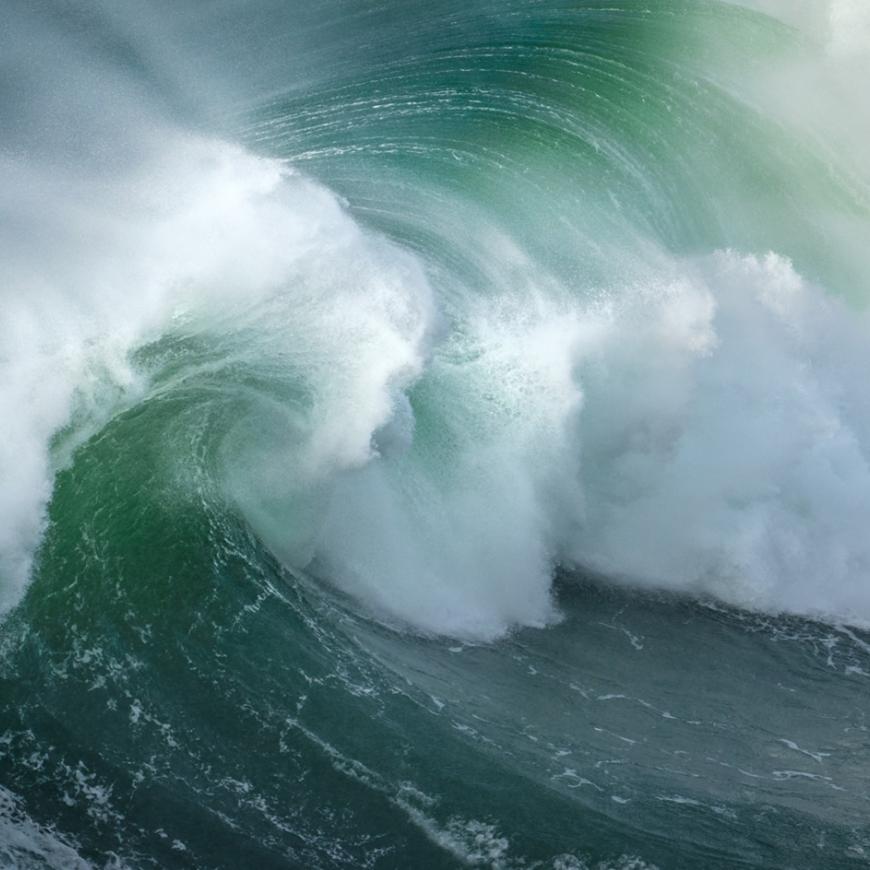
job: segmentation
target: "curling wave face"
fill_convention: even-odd
[[[89,9],[12,1],[0,45],[16,87],[0,90],[0,306],[0,862],[16,866],[511,867],[593,868],[795,866],[810,855],[832,868],[866,856],[866,703],[870,576],[870,331],[866,303],[870,115],[855,89],[868,70],[867,13],[855,2],[610,2],[440,1],[423,7],[330,0],[314,12],[281,2],[98,4]]]
[[[868,363],[866,319],[801,275],[790,259],[721,232],[691,189],[719,191],[734,183],[727,154],[714,166],[692,166],[671,150],[708,135],[720,112],[760,125],[760,120],[712,83],[652,81],[630,53],[647,46],[643,17],[605,15],[578,11],[576,25],[611,41],[544,49],[541,36],[514,45],[495,42],[479,68],[464,68],[481,49],[438,53],[412,67],[398,59],[375,76],[269,103],[247,135],[324,178],[349,165],[341,186],[368,213],[385,213],[364,231],[339,198],[280,161],[165,127],[110,177],[83,169],[57,182],[57,167],[6,159],[13,232],[9,233],[2,348],[5,414],[2,563],[4,606],[17,601],[32,569],[55,471],[118,410],[183,391],[195,408],[221,406],[206,473],[282,561],[337,584],[378,612],[430,632],[493,638],[514,624],[542,625],[556,617],[549,586],[556,565],[589,567],[624,580],[707,593],[739,605],[864,621],[870,616],[865,527],[870,517],[867,457],[870,423],[860,378]],[[739,157],[773,164],[769,148],[785,146],[801,169],[822,162],[809,146],[760,128]],[[715,242],[739,242],[739,249],[699,256],[697,238],[676,252],[665,243],[702,218]],[[820,215],[799,216],[774,200],[768,181],[764,217],[786,217],[800,242]],[[191,410],[173,428],[172,463],[185,464],[186,426],[203,426]],[[865,226],[858,193],[833,188],[850,205],[841,221]],[[860,13],[831,7],[832,46],[841,54],[843,17]],[[631,116],[651,100],[679,118]],[[421,136],[437,106],[441,138]],[[686,201],[674,202],[670,189],[685,171]],[[739,217],[753,223],[747,189]],[[819,189],[815,179],[803,177],[805,197]],[[557,9],[559,34],[574,23]],[[700,26],[691,15],[680,36]]]

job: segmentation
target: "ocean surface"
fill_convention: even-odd
[[[611,870],[870,867],[870,855],[870,9],[865,0],[319,0],[5,0],[0,21],[0,868],[324,868]]]

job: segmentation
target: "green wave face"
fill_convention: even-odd
[[[869,65],[870,17],[857,3],[591,2],[382,2],[73,4],[12,2],[0,41],[7,76],[0,97],[0,585],[0,867],[588,868],[853,867],[866,860],[870,473],[867,318],[868,114],[861,89]]]

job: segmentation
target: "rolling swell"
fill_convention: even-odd
[[[0,558],[6,616],[2,639],[2,859],[12,866],[454,866],[643,867],[849,865],[869,848],[863,809],[866,656],[868,499],[865,286],[866,174],[853,132],[822,99],[851,110],[843,78],[864,68],[860,51],[833,37],[821,45],[775,19],[720,3],[669,3],[654,11],[629,3],[438,6],[422,12],[334,3],[317,22],[265,3],[252,18],[230,3],[201,22],[198,9],[105,12],[85,19],[51,6],[12,14],[36,51],[62,47],[66,73],[96,90],[59,96],[20,58],[32,96],[4,151],[6,280],[0,342],[5,420]],[[779,88],[783,70],[808,81],[799,105]],[[206,70],[232,85],[192,88]],[[816,682],[825,682],[827,715],[820,724]],[[86,143],[100,140],[110,161],[93,160]]]

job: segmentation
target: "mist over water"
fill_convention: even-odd
[[[96,427],[119,407],[196,377],[202,359],[179,360],[168,384],[155,367],[131,364],[131,353],[161,339],[209,342],[212,371],[244,366],[260,383],[243,420],[219,435],[226,492],[277,554],[299,569],[316,557],[323,575],[376,609],[428,630],[492,637],[515,623],[543,624],[554,615],[549,589],[555,564],[587,566],[633,581],[709,592],[736,604],[862,620],[867,618],[868,425],[862,378],[868,362],[859,288],[843,288],[852,305],[826,294],[823,274],[807,280],[786,252],[760,249],[677,250],[620,201],[619,187],[678,224],[689,220],[698,204],[669,202],[659,176],[685,171],[689,180],[731,167],[696,167],[666,151],[684,145],[679,123],[646,122],[663,145],[614,141],[625,121],[602,112],[589,124],[573,57],[544,61],[563,77],[526,84],[506,65],[491,87],[495,109],[528,100],[539,86],[559,90],[553,103],[528,108],[556,117],[554,141],[541,144],[543,185],[514,178],[528,169],[498,137],[478,158],[462,140],[452,151],[457,164],[482,159],[482,190],[477,212],[467,190],[456,194],[451,227],[425,192],[407,227],[433,210],[431,252],[415,241],[407,254],[361,226],[344,204],[273,157],[262,157],[180,124],[170,106],[183,82],[150,81],[149,32],[122,14],[80,21],[23,14],[34,48],[16,67],[30,98],[14,117],[8,157],[4,354],[11,435],[4,450],[4,599],[13,604],[29,576],[57,463],[49,443],[65,427]],[[582,201],[585,170],[555,191],[547,176],[561,173],[557,136],[593,139],[587,128],[603,126],[606,170],[630,177]],[[364,124],[410,137],[441,74],[435,70],[431,87],[402,113],[371,84]],[[842,29],[861,13],[842,3],[828,10],[826,44],[804,48],[813,64],[844,53]],[[424,188],[449,180],[437,142],[420,155]],[[687,95],[667,82],[648,86],[670,114]],[[763,129],[741,157],[749,162],[772,160]],[[677,108],[694,123],[722,123],[704,104]],[[552,211],[568,224],[550,246],[539,236]],[[37,62],[61,45],[65,76]],[[788,137],[783,142],[811,167],[813,146]],[[315,106],[287,116],[291,150],[295,133]],[[842,196],[855,218],[865,191],[843,190]],[[752,183],[743,188],[740,210],[757,208]],[[471,103],[463,129],[487,128]],[[646,99],[625,74],[626,102]],[[359,135],[337,108],[332,124]],[[303,173],[319,154],[295,155]],[[373,158],[375,177],[397,173]],[[334,150],[353,152],[336,128]],[[529,131],[519,130],[516,151],[524,152]],[[811,27],[815,6],[795,22]],[[616,77],[604,58],[600,78]],[[817,191],[814,179],[788,180]],[[454,110],[445,90],[447,123]]]
[[[870,19],[857,1],[589,3],[437,3],[425,9],[331,0],[316,11],[275,3],[11,3],[0,36],[0,263],[0,748],[0,861],[12,866],[476,866],[511,867],[854,866],[866,856],[867,625],[870,620],[870,339],[866,302],[870,114],[860,88],[870,65]],[[525,782],[555,823],[522,821]],[[439,750],[451,742],[473,780],[445,770]],[[674,679],[688,650],[701,660],[684,685]],[[736,674],[755,674],[751,693]]]

